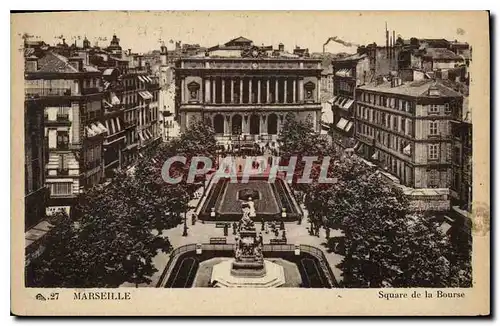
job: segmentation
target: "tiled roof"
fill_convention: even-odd
[[[463,95],[458,92],[446,86],[439,82],[435,82],[430,79],[421,80],[407,83],[404,83],[399,86],[391,87],[391,82],[385,82],[379,85],[371,84],[360,86],[359,89],[372,91],[385,93],[398,94],[416,97],[429,97],[428,91],[431,86],[435,86],[439,91],[441,97],[460,97]]]
[[[425,56],[428,57],[432,57],[433,59],[442,60],[462,60],[462,57],[459,56],[450,50],[442,48],[427,48]]]
[[[365,54],[361,54],[357,53],[346,57],[339,58],[334,60],[334,62],[351,61],[355,61],[360,60],[368,56]]]
[[[60,55],[53,52],[47,52],[46,55],[38,60],[39,72],[48,72],[71,73],[76,73],[79,71],[69,64],[68,58]],[[83,69],[84,72],[100,72],[97,68],[84,64]]]
[[[229,41],[226,43],[224,44],[228,44],[236,42],[241,43],[249,43],[249,42],[251,43],[252,41],[242,36],[241,36],[239,37],[238,37]]]

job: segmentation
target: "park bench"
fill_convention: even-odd
[[[227,243],[227,239],[224,237],[213,237],[211,238],[210,239],[210,244],[225,244]]]
[[[224,228],[226,224],[227,223],[223,223],[219,222],[217,223],[216,224],[216,228]]]
[[[270,244],[285,244],[288,242],[284,239],[270,239]]]

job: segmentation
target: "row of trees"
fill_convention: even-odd
[[[174,227],[182,222],[183,213],[188,209],[189,199],[195,190],[193,186],[183,183],[175,185],[166,184],[161,177],[161,168],[165,160],[174,155],[185,155],[189,157],[205,153],[209,155],[215,152],[215,140],[213,130],[201,123],[196,123],[179,138],[168,143],[162,143],[156,148],[144,154],[142,159],[134,166],[133,172],[119,171],[109,184],[97,186],[82,194],[70,218],[62,212],[52,217],[53,228],[44,238],[45,252],[27,267],[26,273],[28,286],[47,287],[116,287],[126,282],[138,284],[151,282],[149,277],[157,271],[153,264],[152,258],[160,251],[168,252],[171,248],[168,238],[162,236],[162,231]]]
[[[339,266],[343,272],[343,286],[356,288],[389,286],[396,287],[410,287],[471,286],[470,257],[470,242],[467,236],[458,230],[450,236],[441,232],[432,216],[409,211],[409,201],[400,189],[387,184],[376,170],[367,165],[355,156],[342,156],[337,153],[306,124],[299,122],[288,121],[284,125],[283,132],[280,138],[282,143],[281,152],[287,156],[300,154],[304,155],[333,156],[327,176],[334,179],[335,183],[319,183],[313,178],[314,182],[307,186],[305,205],[309,213],[309,218],[312,225],[343,230],[345,236],[329,243],[332,247],[340,242],[343,248],[344,260]],[[304,185],[295,184],[293,188],[303,190]]]

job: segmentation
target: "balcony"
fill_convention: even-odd
[[[92,87],[90,88],[83,88],[82,91],[82,95],[87,95],[100,93],[101,91],[102,90],[98,87]]]
[[[29,97],[33,97],[56,96],[71,96],[71,88],[25,88],[25,95]]]
[[[61,122],[69,122],[69,114],[57,114],[56,117],[56,121]]]

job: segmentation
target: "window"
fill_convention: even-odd
[[[437,114],[439,113],[439,109],[438,105],[434,104],[433,104],[429,106],[429,114]]]
[[[69,135],[68,131],[57,131],[57,149],[64,150],[68,149],[69,141]]]
[[[398,118],[399,117],[395,116],[393,118],[393,130],[397,131],[398,129]]]
[[[429,144],[428,147],[428,159],[431,160],[438,160],[439,156],[439,152],[438,151],[439,149],[437,144]]]
[[[439,176],[439,171],[435,169],[430,169],[432,170],[428,170],[428,182],[427,186],[432,188],[439,187],[439,181],[440,183]]]
[[[50,187],[51,195],[57,196],[64,195],[71,195],[72,182],[64,182],[62,183],[54,183],[50,184]]]
[[[430,122],[429,123],[429,135],[433,136],[438,135],[438,122],[436,121],[432,121]]]
[[[402,118],[401,125],[401,130],[404,134],[406,131],[406,119],[404,118]]]
[[[446,114],[450,114],[451,113],[451,109],[449,103],[445,103],[444,108]]]

